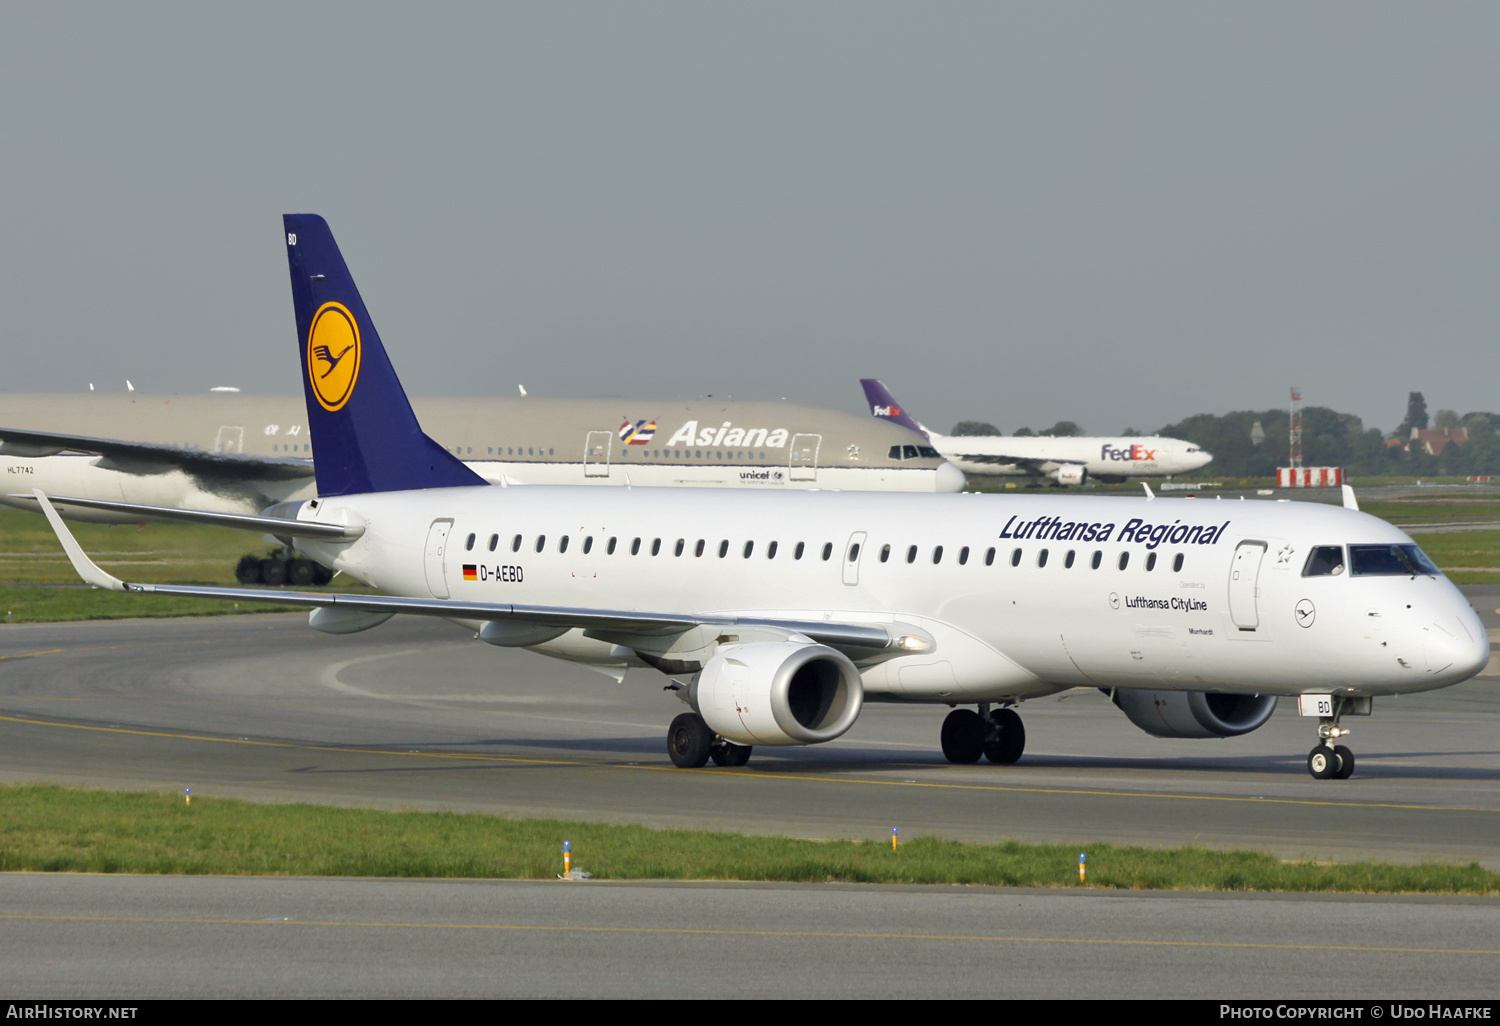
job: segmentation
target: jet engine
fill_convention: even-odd
[[[851,727],[863,706],[863,686],[859,672],[847,657],[833,649],[807,641],[751,642],[721,647],[704,666],[689,688],[688,701],[715,733],[740,745],[782,745],[823,743],[839,737]]]
[[[1088,475],[1086,467],[1074,464],[1065,464],[1057,468],[1050,476],[1060,485],[1067,486],[1081,486],[1087,481]]]
[[[1116,689],[1111,700],[1134,724],[1149,734],[1166,738],[1222,738],[1245,734],[1262,726],[1270,717],[1276,705],[1276,696],[1217,693]]]

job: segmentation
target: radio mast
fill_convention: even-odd
[[[1301,468],[1303,463],[1302,432],[1302,397],[1299,389],[1293,385],[1290,390],[1289,460],[1291,468]]]

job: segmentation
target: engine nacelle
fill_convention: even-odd
[[[823,743],[839,737],[851,727],[863,706],[863,687],[859,672],[845,655],[826,646],[804,642],[757,642],[721,647],[709,660],[690,686],[689,701],[715,733],[742,745],[782,745]]]
[[[1086,467],[1074,464],[1067,464],[1059,467],[1050,475],[1058,484],[1066,486],[1081,486],[1088,480],[1088,473]]]
[[[1262,726],[1270,717],[1276,705],[1276,696],[1217,693],[1115,689],[1112,701],[1137,726],[1150,735],[1167,738],[1222,738],[1245,734]]]

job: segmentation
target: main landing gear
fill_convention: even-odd
[[[980,704],[977,711],[966,709],[956,709],[948,714],[943,723],[940,736],[943,753],[950,762],[961,764],[976,763],[982,755],[991,763],[1012,764],[1019,760],[1025,748],[1025,731],[1020,716],[1009,707],[990,711],[987,704]]]
[[[680,768],[701,768],[711,759],[716,765],[724,767],[740,767],[747,763],[753,750],[751,746],[735,744],[716,735],[697,713],[684,713],[677,716],[668,728],[667,749],[672,762]]]
[[[1309,754],[1307,760],[1308,771],[1314,779],[1348,779],[1353,773],[1355,765],[1354,753],[1346,746],[1334,743],[1340,738],[1348,735],[1351,731],[1338,725],[1345,704],[1339,696],[1334,696],[1334,716],[1320,718],[1318,730],[1320,742]]]
[[[327,585],[332,579],[333,572],[313,561],[283,552],[279,552],[265,558],[250,554],[244,555],[236,566],[235,575],[238,582],[245,585],[262,584],[277,586],[288,584],[298,587]]]

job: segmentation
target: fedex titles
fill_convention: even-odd
[[[902,412],[899,407],[887,406],[874,406],[872,409],[873,415],[877,417],[889,417],[893,418],[901,416]]]
[[[1100,460],[1117,461],[1155,461],[1157,449],[1148,449],[1141,445],[1135,444],[1121,448],[1116,448],[1106,443],[1101,448]]]
[[[789,434],[786,429],[748,429],[733,427],[731,422],[725,422],[720,426],[711,425],[700,429],[696,420],[690,420],[675,432],[666,444],[670,446],[678,444],[712,446],[738,446],[776,448],[786,447]]]
[[[1170,524],[1150,525],[1137,518],[1131,520],[1114,535],[1116,525],[1066,521],[1058,517],[1048,516],[1018,523],[1013,515],[1000,533],[999,538],[1095,542],[1109,542],[1113,535],[1120,542],[1142,543],[1150,550],[1162,544],[1215,544],[1228,527],[1228,520],[1218,527],[1197,525],[1191,526],[1175,521]]]

